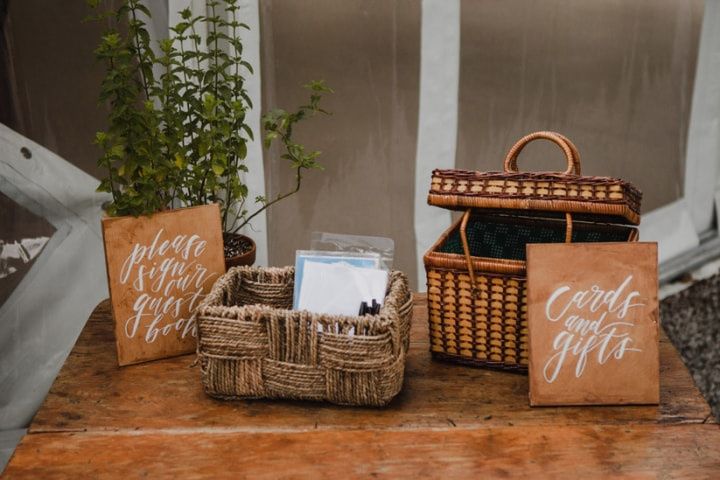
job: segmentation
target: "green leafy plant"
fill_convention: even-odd
[[[193,16],[189,8],[180,12],[181,21],[172,27],[170,38],[161,40],[154,49],[145,24],[152,14],[141,0],[123,0],[117,8],[104,11],[92,18],[108,20],[112,26],[103,36],[95,54],[106,65],[106,75],[101,86],[100,100],[111,105],[108,130],[97,133],[95,141],[104,152],[97,163],[108,173],[97,189],[113,195],[106,211],[112,216],[129,215],[140,216],[180,206],[200,205],[215,202],[220,204],[226,231],[235,233],[261,212],[300,190],[303,170],[323,168],[317,161],[318,151],[306,152],[304,147],[293,140],[293,129],[301,120],[319,113],[329,114],[319,106],[323,94],[333,92],[323,81],[314,81],[305,86],[310,90],[310,101],[293,112],[273,110],[263,116],[264,143],[267,148],[273,141],[281,142],[284,152],[281,156],[295,172],[295,188],[270,199],[260,197],[248,202],[248,189],[239,176],[246,171],[247,144],[255,137],[245,121],[247,113],[253,106],[245,88],[246,75],[253,74],[252,66],[242,58],[243,46],[239,36],[240,30],[250,28],[238,18],[238,0],[206,1],[207,15]],[[90,7],[99,8],[103,2],[99,0],[87,0]],[[206,34],[204,38],[199,33],[201,25]]]

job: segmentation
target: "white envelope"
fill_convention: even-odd
[[[380,269],[356,267],[345,262],[332,263],[330,264],[310,261],[306,261],[300,291],[298,309],[312,312],[339,315],[357,316],[362,301],[370,304],[374,298],[379,304],[384,301],[388,278],[388,271]]]

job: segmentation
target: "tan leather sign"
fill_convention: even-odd
[[[655,404],[659,403],[658,297],[657,243],[578,243],[574,244],[528,244],[527,250],[528,292],[528,317],[530,341],[530,404],[534,406],[548,405],[619,404]]]
[[[104,218],[102,223],[108,279],[115,327],[115,334],[119,366],[193,352],[196,344],[196,327],[190,315],[209,291],[215,280],[225,272],[222,233],[219,207],[215,204],[162,212],[149,217],[130,217]]]

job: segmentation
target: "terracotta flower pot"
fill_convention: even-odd
[[[224,232],[223,236],[226,243],[228,238],[236,238],[250,244],[250,249],[240,254],[229,257],[225,256],[225,261],[226,269],[236,266],[250,266],[254,264],[256,257],[256,244],[251,238],[241,234]]]

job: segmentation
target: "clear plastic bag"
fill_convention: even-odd
[[[392,269],[394,256],[394,240],[386,237],[355,235],[339,234],[324,232],[312,232],[311,245],[310,250],[321,251],[331,251],[351,253],[374,253],[380,255],[380,268],[390,271]]]

